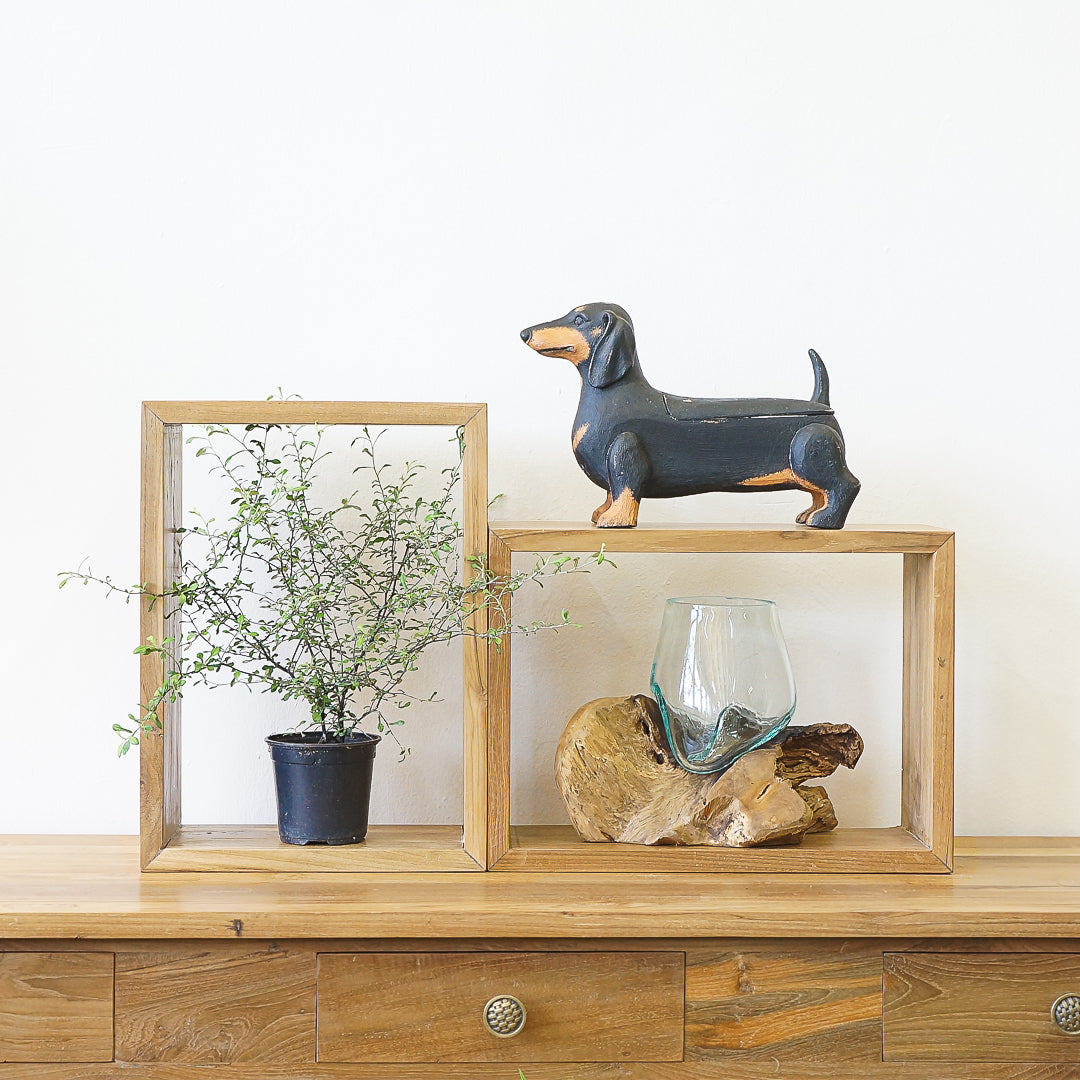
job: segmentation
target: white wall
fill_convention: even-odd
[[[797,395],[809,389],[808,345],[823,353],[862,492],[852,522],[927,522],[957,531],[957,826],[960,833],[1078,833],[1080,743],[1076,720],[1079,587],[1075,466],[1078,336],[1080,9],[1068,2],[560,3],[71,3],[6,5],[0,37],[0,355],[4,356],[0,831],[135,832],[137,763],[115,761],[111,722],[127,714],[135,696],[136,611],[85,590],[56,592],[56,573],[87,556],[120,579],[137,579],[138,417],[142,398],[261,398],[280,385],[308,398],[486,400],[491,404],[491,482],[501,517],[583,518],[600,500],[568,452],[577,378],[568,366],[527,353],[516,332],[587,300],[612,299],[633,313],[645,372],[664,389],[708,395]],[[668,559],[574,582],[566,602],[592,629],[518,652],[514,783],[518,816],[558,817],[549,782],[550,748],[567,713],[588,696],[645,689],[660,599],[686,588],[760,592],[780,598],[803,700],[799,719],[849,718],[869,737],[866,773],[839,787],[841,818],[852,824],[896,818],[897,566]],[[805,499],[782,493],[645,504],[644,518],[790,521]],[[209,815],[234,813],[228,784],[207,775],[190,794]],[[434,783],[415,763],[385,783],[406,794]],[[580,655],[602,638],[597,673],[582,671]],[[444,710],[412,730],[454,730]],[[451,778],[429,816],[457,799]]]

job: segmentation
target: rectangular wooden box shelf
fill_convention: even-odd
[[[487,523],[487,420],[483,404],[260,401],[252,402],[150,402],[143,405],[142,506],[142,582],[159,592],[178,576],[183,425],[245,423],[452,426],[465,428],[462,502],[465,556],[487,551],[493,571],[508,573],[513,552],[595,551],[602,542],[612,552],[677,553],[834,553],[899,555],[903,560],[903,770],[899,827],[874,830],[843,829],[809,838],[799,847],[748,851],[585,844],[568,828],[510,825],[510,644],[499,653],[478,637],[464,640],[463,805],[461,826],[373,826],[365,844],[345,847],[295,847],[279,843],[273,826],[184,825],[180,807],[180,703],[165,704],[162,734],[144,737],[140,746],[142,869],[185,871],[472,871],[486,869],[560,871],[668,871],[949,872],[952,862],[953,533],[919,526],[851,527],[835,531],[772,525],[642,525],[630,530],[600,530],[573,522]],[[171,616],[158,605],[142,613],[141,636],[163,639],[176,632]],[[160,656],[141,657],[141,700],[148,701],[163,677]],[[482,634],[488,627],[479,613],[472,624]]]
[[[571,522],[497,522],[489,529],[489,559],[495,573],[509,573],[514,552],[594,552],[602,542],[610,553],[694,553],[885,554],[903,557],[903,641],[902,766],[900,826],[883,829],[844,829],[805,838],[801,846],[763,849],[653,848],[581,842],[570,827],[512,826],[510,819],[510,723],[511,647],[488,651],[488,866],[497,870],[578,871],[692,871],[898,873],[948,873],[953,865],[953,726],[954,540],[951,531],[921,526],[850,526],[842,530],[817,530],[810,527],[660,524],[602,531]]]
[[[180,773],[180,702],[165,703],[162,734],[143,737],[140,749],[141,789],[141,866],[147,870],[407,871],[483,869],[486,858],[482,760],[477,742],[486,727],[486,649],[480,638],[464,638],[463,782],[466,795],[461,826],[386,826],[372,829],[365,844],[344,847],[292,846],[279,843],[274,827],[191,826],[182,824]],[[179,528],[182,516],[182,454],[184,425],[269,423],[371,426],[447,426],[464,428],[461,506],[465,554],[486,550],[487,508],[487,421],[485,404],[451,403],[315,402],[273,400],[241,402],[144,402],[142,422],[142,581],[158,592],[178,577],[179,565]],[[160,604],[142,614],[141,636],[163,639],[174,633],[172,618]],[[164,676],[161,658],[153,655],[141,658],[141,701],[148,701]],[[478,613],[472,623],[480,633],[487,629]]]

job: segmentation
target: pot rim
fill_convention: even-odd
[[[360,731],[353,732],[343,738],[332,738],[322,742],[322,731],[300,731],[279,733],[266,736],[264,741],[271,746],[295,746],[328,748],[347,747],[379,743],[383,737],[372,733]]]

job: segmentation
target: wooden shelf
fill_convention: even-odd
[[[597,551],[602,543],[608,552],[645,553],[804,553],[932,554],[955,535],[951,531],[930,526],[906,525],[847,526],[840,530],[824,530],[798,525],[687,523],[642,523],[631,529],[600,529],[577,522],[537,521],[492,521],[489,530],[515,552]]]
[[[510,573],[513,553],[596,551],[602,543],[611,553],[674,554],[734,553],[895,555],[903,559],[902,781],[899,827],[873,830],[839,829],[827,835],[806,837],[801,845],[783,849],[650,848],[582,843],[571,832],[512,825],[510,817],[511,646],[488,650],[488,867],[495,870],[580,871],[710,870],[730,872],[947,873],[952,867],[953,797],[954,537],[949,530],[917,525],[853,526],[838,530],[772,525],[645,524],[632,529],[599,529],[571,522],[492,522],[489,527],[489,561],[496,574]]]
[[[300,872],[326,871],[343,872],[460,871],[476,871],[484,868],[463,849],[461,826],[371,826],[363,844],[340,846],[311,845],[301,846],[280,843],[276,826],[185,826],[181,827],[149,867],[154,871],[271,871]]]
[[[168,699],[160,708],[161,732],[143,736],[140,743],[141,805],[141,863],[146,870],[418,871],[483,869],[487,860],[483,739],[486,722],[486,613],[474,612],[469,620],[477,635],[463,639],[463,786],[466,794],[461,825],[440,830],[388,827],[373,829],[364,845],[334,848],[280,844],[274,828],[238,829],[222,826],[192,828],[183,824],[181,801],[181,701]],[[144,402],[142,419],[141,580],[158,593],[179,576],[179,529],[182,518],[182,454],[184,425],[268,423],[284,424],[453,426],[464,430],[461,502],[465,556],[485,550],[487,515],[487,405],[474,403],[274,401],[178,401]],[[159,604],[142,608],[141,635],[162,640],[177,634],[177,612]],[[149,701],[165,675],[162,658],[156,653],[140,657],[141,701]],[[466,557],[464,573],[472,573]]]
[[[364,845],[338,848],[281,845],[272,827],[187,826],[181,808],[181,722],[179,701],[163,705],[163,733],[144,737],[141,744],[141,866],[156,871],[396,872],[467,871],[482,869],[576,872],[657,869],[663,872],[731,871],[944,873],[952,866],[953,534],[946,530],[917,525],[850,526],[838,531],[776,525],[642,524],[633,529],[600,530],[579,522],[499,522],[487,528],[487,406],[462,403],[309,402],[144,402],[142,496],[142,581],[158,592],[178,575],[183,424],[223,423],[460,425],[464,427],[463,512],[465,555],[486,550],[495,573],[509,573],[512,552],[594,551],[603,543],[610,552],[686,553],[891,554],[904,559],[903,775],[899,827],[874,831],[842,829],[794,848],[746,851],[705,849],[637,849],[582,844],[568,831],[510,827],[510,644],[500,652],[485,645],[486,615],[472,615],[478,635],[464,641],[463,777],[464,801],[461,825],[434,828],[403,826],[373,828]],[[142,635],[164,639],[175,633],[175,615],[157,605],[142,612]],[[141,700],[149,700],[164,675],[160,656],[151,653],[141,659]]]
[[[712,872],[758,873],[861,873],[872,863],[880,873],[948,873],[948,868],[922,842],[900,827],[876,829],[838,829],[833,832],[807,835],[798,846],[748,849],[644,846],[582,842],[571,826],[511,826],[510,846],[498,865],[498,870],[521,870],[551,872],[652,872],[675,873]]]

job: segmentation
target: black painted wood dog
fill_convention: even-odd
[[[562,318],[522,330],[521,339],[538,353],[571,360],[583,378],[573,435],[575,457],[588,478],[607,492],[607,499],[591,516],[599,527],[634,527],[641,498],[666,498],[711,491],[804,489],[812,495],[812,505],[795,519],[800,523],[824,529],[841,529],[861,485],[846,466],[843,435],[830,407],[828,377],[824,364],[814,350],[809,353],[816,379],[811,400],[759,398],[708,399],[679,397],[656,390],[646,380],[639,367],[633,325],[627,313],[618,305],[595,303],[576,308]]]

